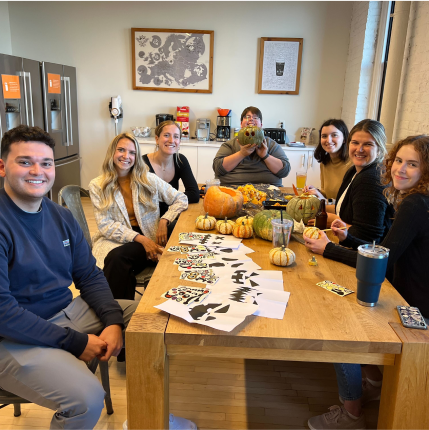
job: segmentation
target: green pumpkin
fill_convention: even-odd
[[[310,194],[305,194],[305,193],[300,196],[295,197],[290,200],[286,208],[287,214],[289,215],[298,222],[303,221],[305,225],[310,219],[314,219],[319,209],[320,205],[320,200],[316,197]]]
[[[255,235],[265,240],[272,241],[273,236],[271,220],[274,219],[281,219],[280,211],[276,210],[264,210],[255,214],[253,221],[253,228]],[[287,219],[293,221],[292,217],[283,212],[283,219]],[[292,233],[293,231],[293,225],[292,227]]]
[[[261,146],[264,139],[265,138],[263,129],[256,127],[244,127],[239,131],[238,136],[238,141],[241,146],[244,146],[250,144],[255,144],[259,147]]]

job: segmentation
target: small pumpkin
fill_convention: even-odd
[[[296,258],[295,253],[290,249],[283,246],[282,247],[274,248],[270,250],[269,255],[269,259],[271,263],[277,266],[281,266],[285,267],[290,265],[294,262]]]
[[[303,236],[305,236],[311,239],[319,239],[320,235],[320,231],[319,228],[315,227],[306,227],[303,232]]]
[[[303,221],[305,225],[310,219],[314,219],[319,209],[320,205],[320,200],[316,197],[310,194],[303,193],[302,195],[292,198],[289,202],[286,208],[286,213],[298,222]]]
[[[248,238],[252,236],[253,236],[253,229],[251,225],[245,225],[244,222],[241,224],[236,223],[234,228],[233,231],[233,235],[238,238]]]
[[[214,217],[208,216],[208,213],[204,214],[206,215],[201,215],[197,217],[196,222],[196,228],[202,230],[211,230],[215,227],[216,223],[216,219]]]
[[[272,241],[273,236],[271,220],[274,219],[281,219],[280,211],[276,210],[263,210],[256,214],[253,220],[253,227],[255,235],[265,240]],[[283,212],[283,218],[293,221],[292,217],[288,215]],[[293,231],[293,225],[292,227],[292,233]]]
[[[219,233],[227,235],[232,234],[235,224],[233,221],[229,220],[228,221],[226,216],[225,219],[226,220],[217,221],[216,226],[216,228]]]
[[[231,218],[237,215],[241,209],[243,204],[243,196],[241,192],[232,188],[219,186],[211,186],[206,193],[204,200],[204,209],[209,215],[222,220],[226,217]]]
[[[250,144],[255,144],[259,147],[261,146],[263,141],[265,137],[264,132],[261,128],[254,126],[248,126],[250,127],[245,127],[241,129],[238,133],[238,143],[243,146]]]
[[[237,218],[236,223],[240,224],[244,222],[245,225],[253,225],[253,220],[254,218],[250,216],[247,215],[242,217]]]

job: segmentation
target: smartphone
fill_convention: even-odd
[[[427,325],[422,315],[417,307],[397,306],[397,310],[400,317],[402,323],[404,327],[409,328],[427,330]]]

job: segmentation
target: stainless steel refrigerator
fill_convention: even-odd
[[[58,192],[63,186],[72,184],[80,186],[80,167],[78,121],[77,95],[76,78],[76,69],[72,67],[50,63],[42,62],[41,67],[45,130],[55,139],[55,148],[54,152],[56,171],[56,177],[55,182],[51,191],[51,197],[56,203],[58,198]]]
[[[80,185],[80,167],[77,104],[76,69],[72,67],[48,63],[44,63],[19,57],[0,54],[0,70],[2,89],[0,96],[0,140],[5,132],[21,124],[40,127],[50,133],[56,143],[54,153],[56,169],[56,179],[49,196],[57,203],[58,192],[63,186],[71,184]],[[0,188],[3,187],[3,180],[0,180]]]

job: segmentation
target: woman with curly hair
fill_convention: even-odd
[[[417,306],[425,318],[429,323],[429,285],[427,279],[427,266],[429,258],[429,137],[425,135],[408,137],[398,142],[391,150],[384,162],[385,172],[382,176],[382,182],[388,186],[385,190],[386,197],[396,207],[397,211],[392,225],[381,245],[390,250],[387,269],[388,279],[397,290],[411,306]],[[340,398],[344,403],[344,407],[333,406],[330,412],[310,419],[309,424],[310,429],[331,428],[364,428],[365,422],[361,408],[362,403],[380,398],[381,374],[376,366],[368,366],[364,368],[365,377],[363,385],[361,381],[362,374],[360,365],[352,364],[335,364],[340,394]],[[336,219],[331,226],[334,233],[340,240],[340,244],[354,250],[342,248],[330,242],[323,232],[320,239],[313,240],[305,238],[307,248],[328,258],[335,256],[336,260],[356,268],[357,255],[356,248],[366,242],[350,235],[346,230],[338,230],[346,224]],[[340,252],[332,252],[338,248]]]
[[[89,186],[90,195],[98,230],[93,239],[93,253],[99,267],[103,269],[115,299],[134,299],[136,282],[136,275],[148,266],[155,265],[167,242],[167,226],[176,219],[181,212],[187,209],[188,203],[187,197],[154,174],[150,173],[142,158],[139,145],[134,136],[129,133],[122,133],[114,138],[108,148],[102,168],[102,175],[92,180]],[[167,212],[160,217],[159,202],[164,202],[169,206]]]

